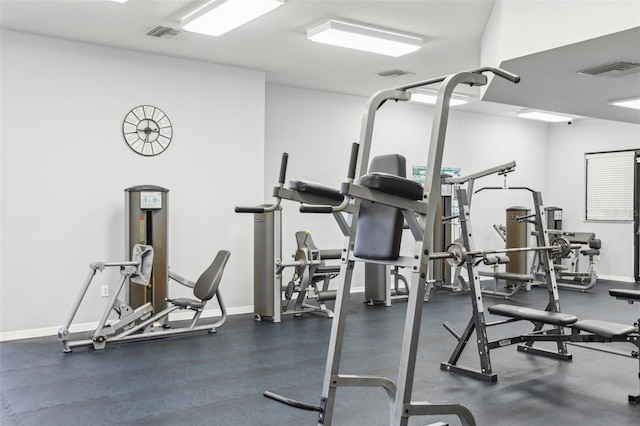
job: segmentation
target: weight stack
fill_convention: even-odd
[[[516,218],[528,216],[531,212],[528,208],[520,206],[515,206],[506,209],[506,248],[519,248],[528,247],[528,224],[527,220],[519,221]],[[506,271],[510,273],[524,274],[528,274],[527,256],[527,252],[523,252],[509,253],[510,262],[506,266]],[[507,281],[507,285],[517,285],[517,282]]]

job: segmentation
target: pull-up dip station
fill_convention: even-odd
[[[413,400],[412,395],[423,307],[430,261],[432,257],[433,237],[436,209],[441,190],[440,177],[450,99],[454,89],[460,84],[478,86],[487,85],[487,77],[482,73],[489,72],[514,83],[519,82],[519,77],[495,68],[482,68],[468,72],[462,72],[379,92],[373,95],[366,104],[361,129],[359,144],[361,148],[360,172],[356,181],[356,162],[351,160],[346,182],[341,185],[341,193],[353,203],[353,215],[344,239],[341,262],[341,269],[320,404],[314,405],[300,402],[269,392],[265,396],[294,407],[318,412],[318,425],[331,425],[333,421],[337,388],[342,387],[373,387],[385,390],[389,405],[389,425],[394,426],[407,426],[412,416],[456,415],[464,425],[476,425],[475,420],[468,408],[456,403],[435,403]],[[385,377],[342,374],[340,370],[353,271],[356,262],[375,263],[405,268],[411,272],[411,289],[408,300],[398,372],[395,381]],[[368,173],[370,154],[376,111],[388,101],[408,101],[411,97],[409,90],[441,82],[438,92],[426,162],[426,173],[424,187],[412,180],[382,173]],[[402,216],[407,224],[415,241],[414,252],[412,256],[401,256],[399,250],[403,227]],[[400,221],[395,214],[383,218],[367,207],[375,203],[392,207],[401,213]],[[454,253],[447,253],[442,256],[454,257]]]

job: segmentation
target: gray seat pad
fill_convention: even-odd
[[[179,298],[175,299],[167,299],[169,302],[176,306],[178,306],[182,308],[187,308],[200,309],[204,306],[203,305],[202,301],[198,301],[194,299],[186,298]]]

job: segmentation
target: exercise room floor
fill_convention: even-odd
[[[66,355],[56,336],[0,343],[1,424],[5,426],[22,425],[148,425],[295,426],[316,424],[316,413],[293,409],[262,397],[266,389],[315,404],[319,403],[331,321],[317,316],[287,318],[281,323],[255,322],[252,315],[232,316],[216,335],[204,334],[111,346],[101,351],[78,349]],[[628,393],[638,394],[638,360],[570,345],[573,361],[565,362],[518,353],[513,346],[492,351],[492,365],[499,382],[489,383],[440,370],[440,361],[446,361],[457,342],[441,325],[447,319],[461,332],[470,314],[469,296],[441,290],[432,292],[430,301],[425,304],[413,400],[461,402],[473,412],[478,425],[493,426],[560,425],[640,425],[640,407],[627,404]],[[364,305],[361,294],[354,294],[350,306],[341,374],[380,374],[395,380],[406,302],[396,302],[390,307]],[[581,317],[631,323],[640,316],[640,307],[607,296],[610,287],[638,288],[637,284],[600,282],[588,293],[560,290],[561,310]],[[333,423],[338,426],[388,425],[387,395],[380,388],[340,388]],[[543,309],[547,299],[545,289],[535,288],[528,292],[519,292],[511,303]],[[488,329],[490,339],[531,330],[527,323],[513,323]],[[409,425],[422,425],[442,421],[459,426],[457,417],[413,417]],[[471,343],[459,364],[478,367],[478,358]],[[634,345],[606,345],[630,353]],[[485,305],[505,302],[499,299],[485,297]],[[488,315],[488,321],[499,319]]]

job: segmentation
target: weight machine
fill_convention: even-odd
[[[288,200],[301,203],[301,211],[305,211],[304,205],[338,206],[343,203],[344,197],[339,190],[314,182],[297,179],[290,180],[285,188],[285,180],[289,154],[283,153],[281,160],[278,182],[273,191],[274,203],[251,207],[235,207],[235,213],[253,213],[254,217],[254,312],[256,321],[269,320],[278,324],[284,315],[298,316],[304,313],[322,313],[330,319],[334,314],[324,305],[324,301],[335,299],[335,292],[328,291],[328,282],[323,285],[323,290],[312,293],[308,291],[315,287],[309,285],[311,281],[318,278],[317,274],[324,273],[324,278],[332,278],[336,274],[330,270],[323,269],[321,258],[335,257],[339,250],[318,250],[299,244],[294,257],[301,256],[292,263],[285,263],[282,259],[282,213],[281,200]],[[285,268],[294,266],[299,277],[307,277],[304,282],[297,285],[283,285],[282,274]],[[340,229],[348,229],[347,220],[341,211],[332,213]],[[299,290],[294,309],[288,309],[289,302],[295,288]],[[313,242],[309,237],[306,242]],[[304,239],[297,242],[304,244]],[[350,208],[344,213],[349,214]]]
[[[169,270],[167,258],[168,212],[168,189],[152,185],[140,185],[125,189],[125,239],[126,253],[132,253],[129,261],[119,262],[95,262],[90,264],[90,271],[64,324],[57,333],[65,352],[71,352],[74,347],[91,346],[95,349],[104,349],[106,343],[123,342],[152,339],[207,330],[212,333],[225,322],[227,314],[222,297],[218,289],[223,272],[230,255],[228,251],[220,250],[211,264],[194,283]],[[70,327],[97,272],[102,272],[109,268],[120,268],[120,278],[94,330],[84,339],[71,339]],[[193,290],[194,298],[181,298],[167,299],[168,281],[172,280]],[[194,313],[189,326],[173,328],[169,322],[169,314],[177,310],[190,310]],[[221,312],[220,318],[213,324],[200,320],[206,304],[215,296]],[[109,318],[117,314],[116,320]]]
[[[517,84],[520,78],[497,68],[483,68],[468,72],[463,72],[420,82],[376,93],[368,100],[363,117],[360,140],[361,152],[359,177],[355,182],[356,160],[352,154],[346,182],[340,187],[347,203],[353,198],[353,212],[351,222],[345,230],[341,269],[320,405],[306,404],[267,391],[265,396],[294,407],[318,412],[318,425],[330,425],[333,420],[337,388],[345,386],[356,387],[374,387],[384,389],[389,399],[389,424],[393,426],[406,426],[412,416],[456,415],[464,425],[475,425],[475,418],[465,406],[454,403],[435,403],[412,400],[413,383],[420,330],[430,260],[434,258],[432,251],[436,207],[440,194],[440,174],[450,99],[455,87],[461,84],[480,86],[487,84],[487,77],[482,73],[489,72]],[[383,377],[340,374],[340,368],[352,276],[355,262],[365,262],[404,267],[411,271],[411,290],[409,294],[398,373],[396,381]],[[367,173],[376,111],[389,100],[408,101],[411,96],[408,90],[441,82],[438,92],[426,164],[425,187],[411,180],[383,173]],[[415,241],[413,256],[403,256],[399,253],[403,224],[394,214],[386,218],[367,207],[378,204],[395,208],[407,224]],[[338,212],[339,207],[331,207],[329,211]]]
[[[557,284],[561,288],[567,288],[584,292],[592,288],[597,282],[597,277],[596,265],[599,258],[601,246],[601,240],[596,238],[594,233],[586,232],[574,232],[549,230],[552,238],[565,238],[573,244],[578,244],[580,247],[573,249],[568,258],[568,265],[561,262],[556,263],[555,267]],[[539,283],[544,284],[545,276],[544,265],[540,263],[538,256],[535,254],[531,269],[531,274],[538,279]],[[582,270],[580,266],[582,257],[589,259],[587,269]]]
[[[335,300],[336,291],[328,289],[330,281],[338,275],[340,270],[340,265],[327,265],[325,261],[330,260],[340,259],[340,250],[319,250],[313,241],[309,231],[300,231],[295,233],[297,244],[297,249],[294,255],[294,262],[278,264],[276,273],[280,275],[285,268],[294,267],[294,274],[284,290],[284,299],[282,307],[282,314],[299,316],[305,313],[317,313],[324,314],[329,318],[333,318],[333,312],[326,307],[324,300]],[[292,300],[294,301],[293,308],[289,309]],[[317,287],[319,282],[323,282],[321,288]],[[296,298],[292,297],[297,294]]]
[[[64,324],[58,331],[58,338],[62,342],[64,352],[71,352],[75,347],[92,347],[97,350],[104,349],[107,343],[126,342],[154,339],[202,331],[213,333],[225,322],[227,313],[218,288],[226,264],[230,255],[228,251],[220,251],[210,265],[195,283],[171,272],[169,277],[179,283],[193,289],[195,299],[187,298],[166,299],[172,305],[154,315],[151,302],[147,302],[137,308],[133,308],[119,298],[127,280],[133,284],[145,287],[150,284],[154,253],[152,246],[138,244],[134,246],[131,261],[117,262],[95,262],[90,264],[90,270],[82,286],[79,294]],[[98,271],[103,272],[108,268],[120,268],[120,277],[117,286],[103,312],[96,328],[84,339],[73,340],[69,329],[93,279]],[[221,318],[213,324],[200,324],[199,320],[206,303],[215,296],[221,310]],[[195,311],[190,323],[187,327],[171,328],[168,321],[170,313],[182,309]],[[109,322],[109,316],[115,312],[119,317]]]

